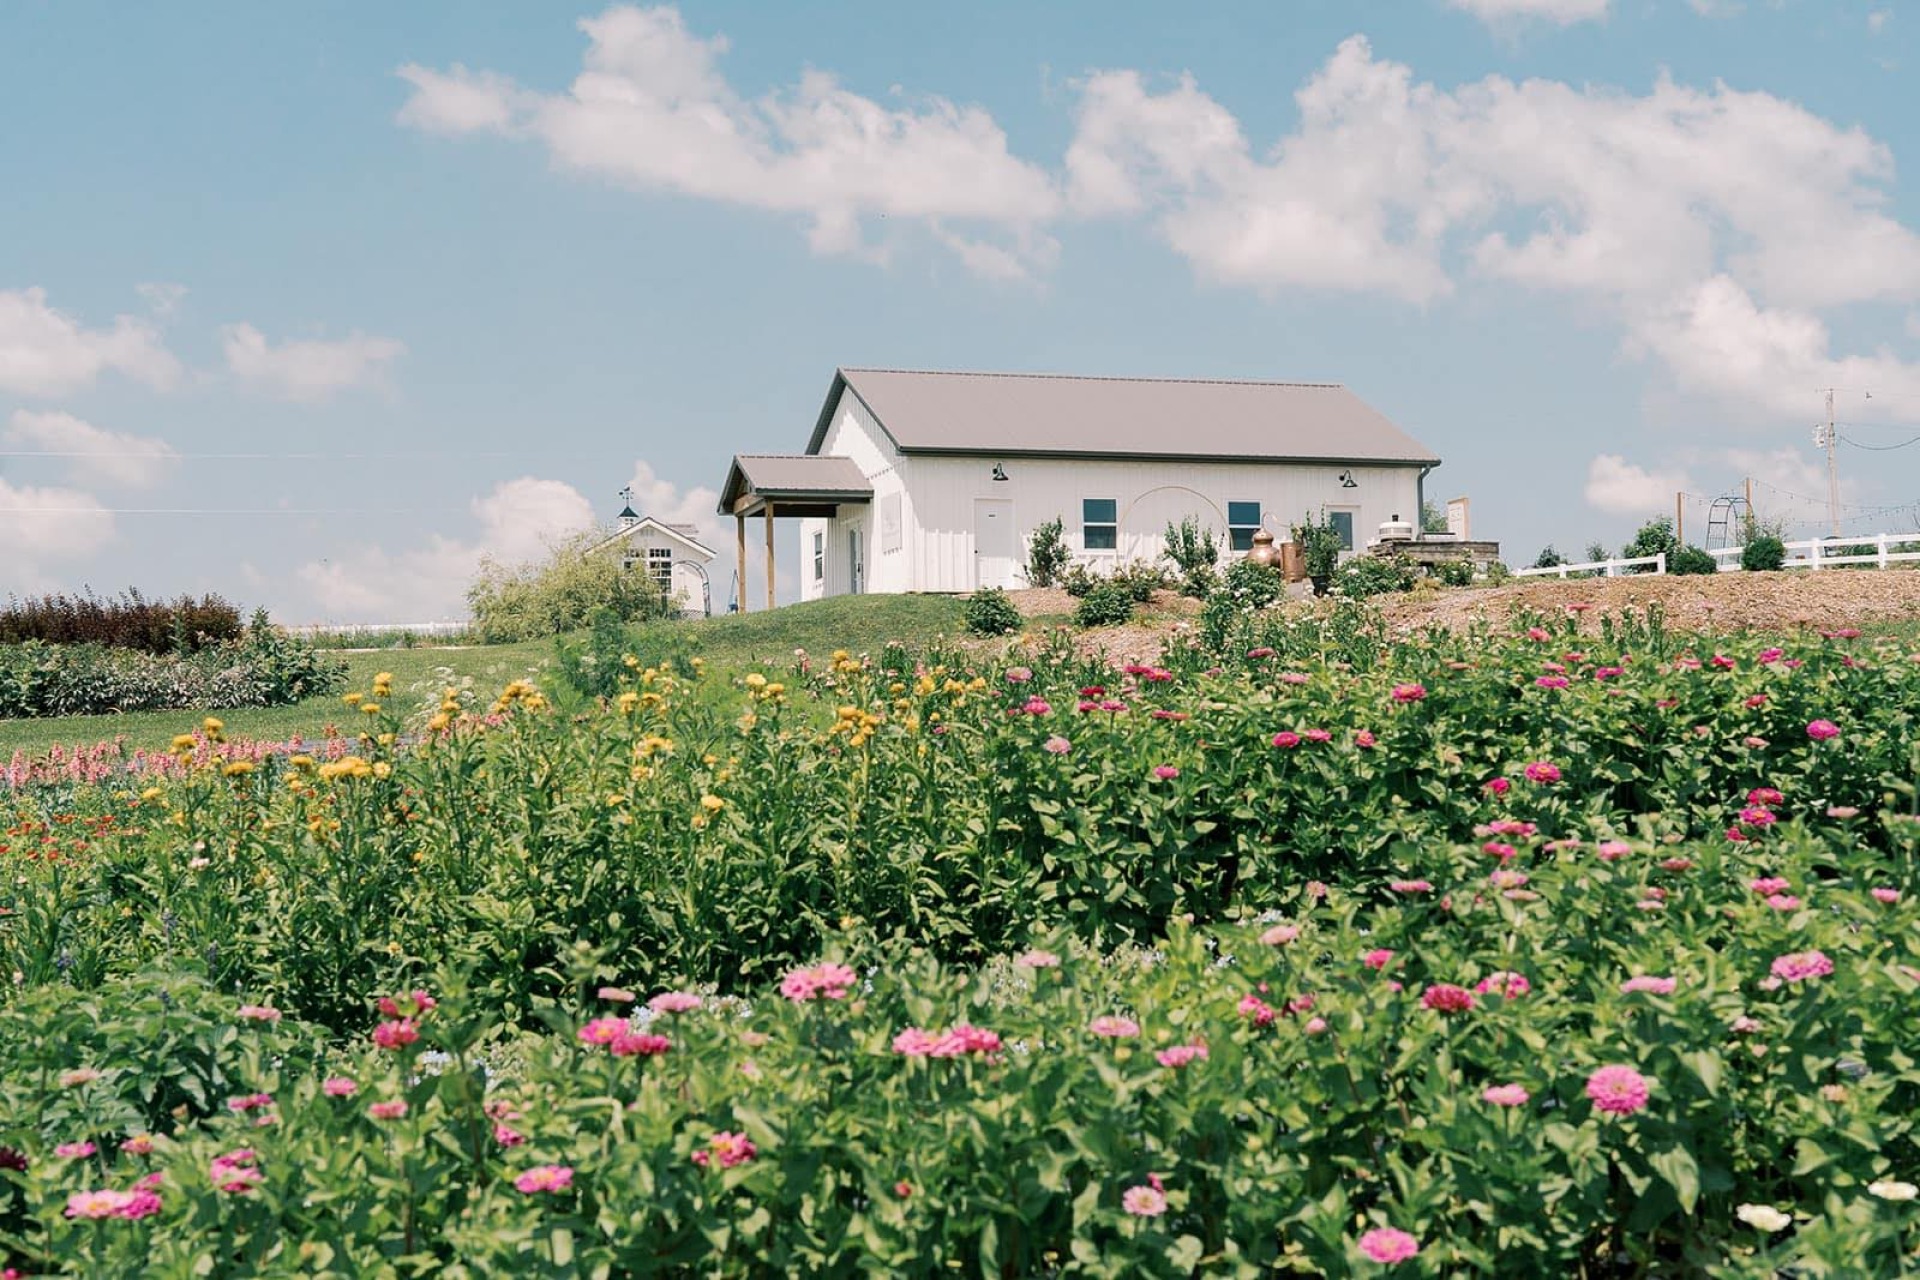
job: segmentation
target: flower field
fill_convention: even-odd
[[[605,705],[565,714],[523,680],[486,704],[456,691],[414,723],[377,679],[342,711],[363,727],[306,752],[235,749],[213,725],[182,739],[179,764],[128,777],[32,772],[0,795],[0,1038],[0,1254],[19,1275],[1085,1275],[1896,1275],[1915,1264],[1920,995],[1916,656],[1846,631],[1781,638],[1673,634],[1644,614],[1577,628],[1578,611],[1468,635],[1389,639],[1362,614],[1237,626],[1222,652],[1176,643],[1158,665],[1109,670],[1045,640],[994,656],[892,648],[728,675],[637,665]]]

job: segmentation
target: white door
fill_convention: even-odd
[[[862,594],[865,586],[862,530],[858,525],[848,528],[849,581],[851,594]]]
[[[975,584],[977,588],[1013,587],[1019,563],[1018,542],[1013,523],[1013,502],[1007,499],[976,499],[974,505],[974,534]]]

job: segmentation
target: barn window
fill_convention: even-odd
[[[813,535],[812,544],[813,570],[813,580],[819,582],[824,580],[825,570],[824,533],[817,530]]]
[[[672,595],[672,550],[668,548],[648,548],[647,553],[647,570],[664,594]]]
[[[1245,551],[1251,550],[1253,538],[1261,526],[1261,504],[1256,501],[1229,501],[1228,506],[1228,520],[1232,550]]]
[[[1326,513],[1328,523],[1340,537],[1342,549],[1349,552],[1355,549],[1354,532],[1354,512],[1350,509],[1344,510],[1330,510]]]
[[[1084,499],[1083,504],[1083,550],[1112,550],[1117,548],[1117,501],[1113,499]]]

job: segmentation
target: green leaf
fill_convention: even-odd
[[[1648,1162],[1674,1191],[1684,1213],[1692,1213],[1700,1192],[1700,1171],[1696,1159],[1684,1145],[1677,1144],[1652,1154]]]

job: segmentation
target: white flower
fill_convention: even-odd
[[[1789,1226],[1792,1220],[1790,1216],[1768,1205],[1750,1204],[1742,1204],[1736,1208],[1736,1216],[1743,1222],[1760,1230],[1768,1232],[1777,1232]]]
[[[1870,1184],[1867,1189],[1870,1194],[1882,1199],[1892,1201],[1910,1201],[1920,1195],[1920,1187],[1908,1182],[1883,1179]]]

